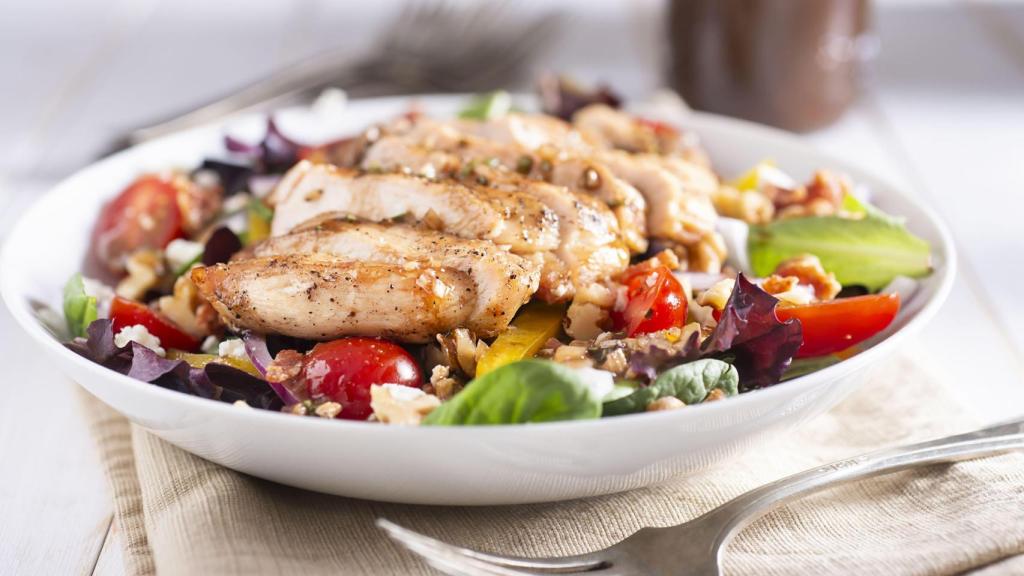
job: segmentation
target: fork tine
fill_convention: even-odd
[[[452,545],[408,529],[382,518],[378,518],[376,524],[393,538],[407,547],[425,557],[434,557],[439,556],[488,563],[498,568],[513,570],[510,574],[524,574],[514,570],[518,568],[548,574],[568,574],[592,570],[607,566],[608,562],[597,557],[593,554],[558,558],[532,558],[510,557],[491,554]]]

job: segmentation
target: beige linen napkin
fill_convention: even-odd
[[[114,492],[117,519],[124,538],[127,570],[132,574],[355,574],[432,574],[423,563],[385,538],[373,525],[374,518],[384,517],[447,541],[481,549],[521,555],[561,555],[578,553],[610,545],[640,528],[681,523],[749,489],[816,464],[884,446],[961,431],[971,427],[919,351],[880,366],[872,382],[829,413],[706,473],[627,493],[570,502],[506,507],[470,508],[391,505],[329,496],[281,486],[228,470],[177,449],[133,425],[87,394],[86,406]],[[829,490],[771,513],[743,531],[727,550],[725,567],[728,574],[952,574],[980,568],[985,575],[1019,572],[1024,566],[1018,555],[1024,553],[1024,455],[1012,454],[987,459],[913,470]]]

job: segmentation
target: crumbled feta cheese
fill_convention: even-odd
[[[371,399],[371,405],[375,418],[381,422],[393,424],[416,425],[420,423],[424,417],[439,406],[441,402],[438,397],[428,394],[417,388],[393,384],[372,385],[370,389]]]
[[[316,98],[311,106],[311,111],[316,115],[330,119],[335,119],[347,106],[348,99],[345,91],[335,87],[331,87],[322,91]]]
[[[594,398],[601,399],[610,393],[614,387],[614,381],[615,375],[611,372],[590,367],[581,366],[577,367],[567,366],[577,374],[581,382],[587,387]]]
[[[237,407],[246,408],[252,408],[246,401],[239,399],[239,400],[234,401],[233,406]]]
[[[242,359],[248,359],[244,343],[241,339],[229,339],[220,343],[218,347],[218,355],[225,358],[232,357]]]
[[[251,195],[244,193],[237,193],[225,199],[222,205],[222,212],[227,213],[231,213],[245,210],[251,199]]]
[[[110,305],[115,295],[113,288],[97,280],[83,276],[82,281],[85,294],[96,299],[97,307],[97,318],[109,318]]]
[[[211,335],[206,337],[203,341],[201,345],[201,349],[203,353],[214,355],[219,354],[219,348],[220,340],[215,336]]]
[[[171,270],[176,272],[188,265],[201,255],[204,249],[203,244],[183,239],[173,239],[165,248],[164,253]]]
[[[124,327],[115,335],[114,340],[115,345],[119,347],[127,346],[129,342],[136,342],[161,356],[165,356],[165,351],[161,344],[159,338],[151,334],[145,326],[136,324]]]

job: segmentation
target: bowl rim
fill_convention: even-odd
[[[92,171],[127,159],[172,139],[193,137],[198,133],[264,115],[248,114],[210,123],[127,149],[83,167],[56,183],[21,215],[5,240],[0,255],[0,295],[21,329],[30,335],[40,347],[98,378],[111,378],[120,385],[133,386],[142,394],[149,394],[154,401],[184,402],[183,409],[211,410],[210,415],[240,418],[259,425],[289,426],[355,432],[389,434],[458,434],[467,429],[476,434],[502,434],[513,429],[525,433],[543,433],[563,431],[584,432],[595,427],[607,429],[631,426],[642,421],[652,423],[676,419],[682,422],[697,409],[704,415],[731,410],[739,410],[742,406],[797,394],[863,368],[889,352],[933,317],[949,295],[955,278],[957,255],[950,231],[934,210],[870,169],[821,150],[790,132],[744,120],[703,112],[692,112],[691,122],[698,125],[757,134],[770,138],[787,140],[792,145],[811,150],[819,161],[838,168],[866,174],[884,189],[884,196],[894,196],[914,206],[937,234],[938,244],[931,248],[942,255],[942,267],[934,271],[937,286],[930,298],[894,333],[852,357],[822,369],[777,385],[740,394],[723,402],[702,403],[683,410],[630,414],[607,418],[520,424],[445,426],[381,426],[359,421],[295,417],[289,414],[261,409],[243,410],[230,404],[177,392],[134,379],[99,365],[69,350],[48,332],[31,313],[11,274],[17,249],[16,240],[32,233],[26,229],[37,213],[73,188],[76,181]],[[464,99],[468,95],[442,95],[424,94],[351,100],[350,106],[368,105],[395,106],[413,101],[442,105]]]

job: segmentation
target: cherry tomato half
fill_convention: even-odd
[[[307,355],[303,372],[310,396],[314,398],[325,398],[341,404],[343,408],[338,418],[364,420],[372,414],[370,403],[370,387],[374,384],[396,384],[413,387],[421,387],[423,380],[419,367],[411,355],[398,345],[382,340],[370,338],[352,337],[317,344]]]
[[[178,203],[178,190],[170,181],[148,174],[138,179],[102,209],[93,233],[93,250],[99,261],[112,271],[123,272],[125,258],[133,252],[144,248],[161,249],[174,239],[182,236],[182,219]]]
[[[201,342],[161,315],[143,304],[120,297],[115,297],[111,304],[110,313],[113,331],[116,335],[122,328],[134,325],[142,325],[153,335],[160,339],[161,346],[167,349],[175,349],[187,351],[197,351]]]
[[[776,317],[782,321],[796,319],[800,321],[803,329],[803,342],[796,357],[813,357],[838,352],[864,341],[884,329],[893,321],[900,307],[900,299],[897,293],[887,295],[869,295],[847,298],[801,306],[783,307],[776,307]]]
[[[628,275],[623,281],[627,288],[627,299],[624,309],[612,311],[611,317],[616,330],[624,330],[629,337],[639,333],[649,333],[685,325],[687,310],[687,302],[682,286],[667,267],[661,266],[650,269],[642,270]]]

